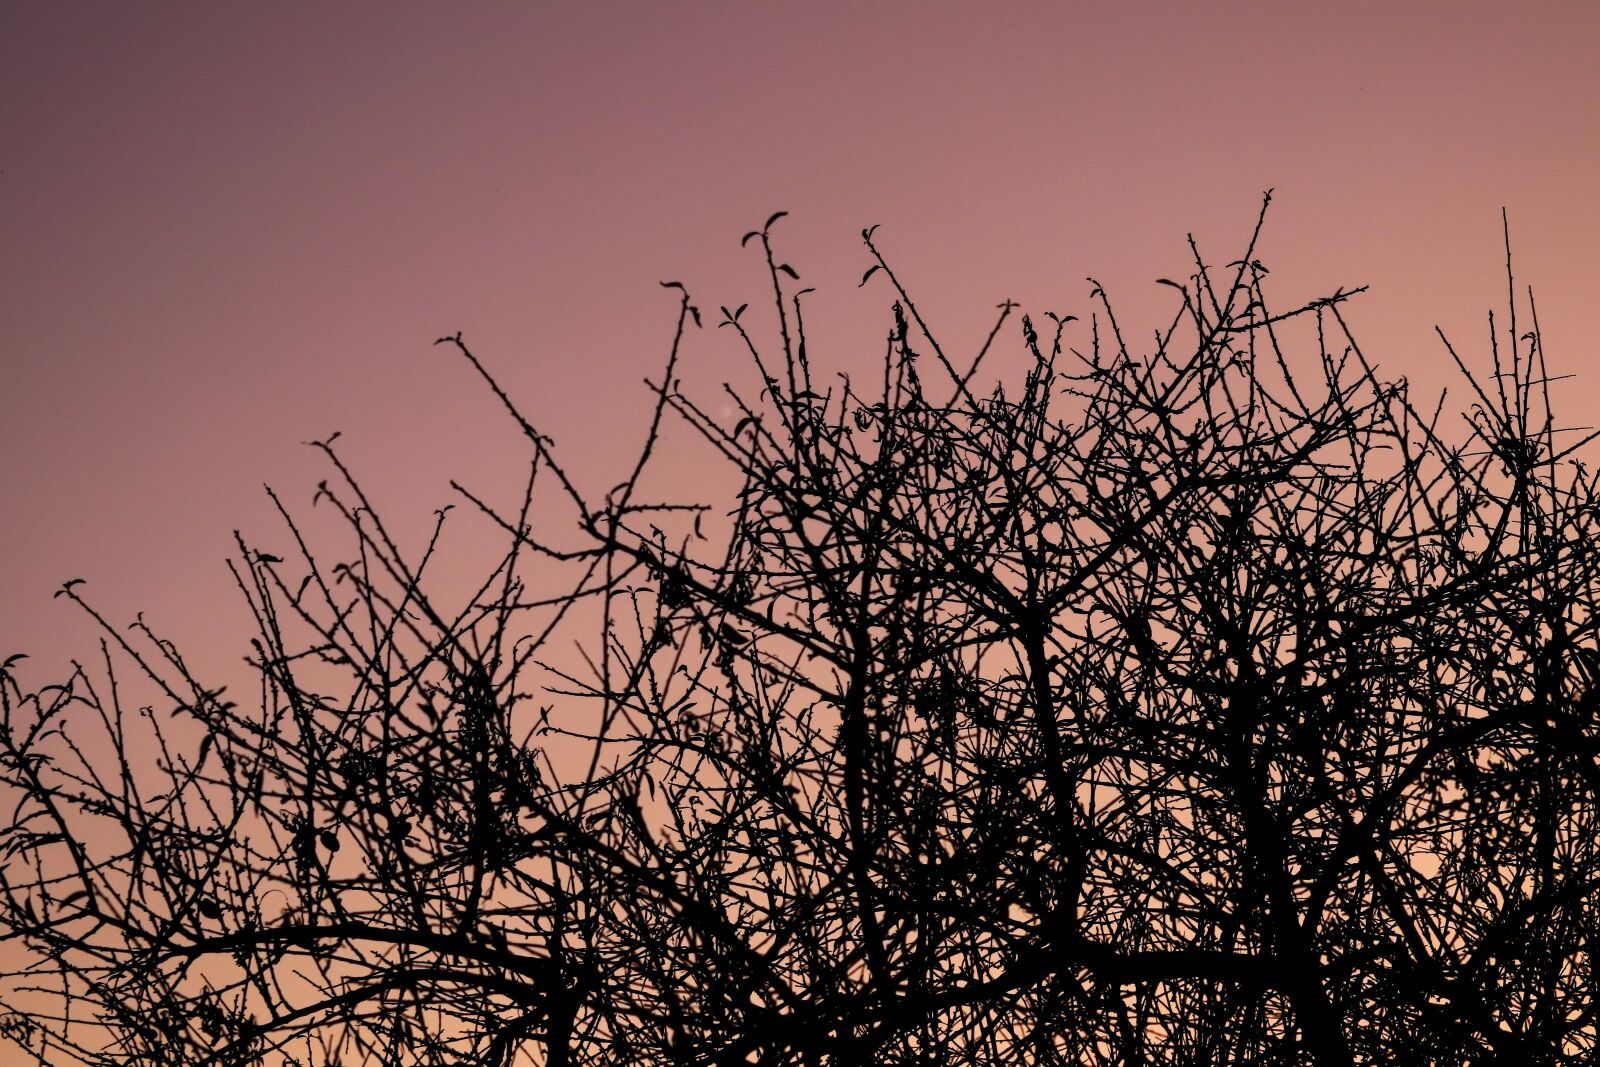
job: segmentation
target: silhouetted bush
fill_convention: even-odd
[[[298,554],[285,561],[241,543],[235,573],[260,626],[251,657],[261,696],[237,703],[191,675],[177,649],[143,626],[106,625],[105,665],[33,692],[5,673],[0,772],[14,817],[0,835],[9,1035],[44,1063],[145,1064],[1428,1064],[1589,1062],[1595,1051],[1597,834],[1596,484],[1551,416],[1544,352],[1515,307],[1462,411],[1423,402],[1375,373],[1341,317],[1346,292],[1281,312],[1271,307],[1254,235],[1240,260],[1172,283],[1177,311],[1146,351],[1131,346],[1098,285],[1082,321],[1000,317],[989,342],[1025,346],[1026,375],[990,389],[936,342],[867,231],[866,247],[896,299],[881,384],[823,378],[807,350],[799,282],[771,250],[773,219],[746,241],[765,250],[779,328],[759,339],[734,311],[707,317],[741,337],[764,385],[724,423],[676,388],[677,351],[702,317],[681,287],[676,337],[637,468],[601,500],[585,494],[461,337],[445,338],[505,404],[531,452],[526,493],[506,509],[459,485],[462,504],[503,532],[505,549],[466,606],[445,607],[422,577],[432,552],[405,553],[328,443],[335,476],[317,496],[349,529],[349,550],[332,566],[284,509]],[[643,470],[672,418],[704,436],[741,480],[731,513],[645,499]],[[129,707],[130,666],[162,694],[157,707]],[[576,521],[549,537],[548,487]]]

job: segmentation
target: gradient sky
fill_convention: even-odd
[[[143,609],[205,668],[237,663],[249,625],[224,565],[236,526],[276,544],[264,482],[302,511],[325,468],[302,442],[341,429],[343,450],[390,514],[424,525],[456,476],[490,491],[508,489],[526,461],[513,430],[465,368],[430,342],[460,328],[591,487],[609,487],[625,473],[676,313],[659,280],[681,278],[704,307],[761,300],[765,281],[739,236],[781,208],[780,247],[813,286],[814,364],[844,370],[878,358],[890,296],[856,284],[868,261],[857,234],[868,223],[950,349],[973,351],[1007,296],[1035,310],[1084,311],[1092,273],[1148,332],[1172,295],[1152,282],[1187,270],[1184,235],[1192,230],[1213,263],[1235,257],[1267,187],[1277,190],[1262,249],[1280,304],[1370,283],[1350,315],[1367,350],[1389,373],[1445,381],[1435,322],[1483,356],[1486,310],[1505,303],[1499,211],[1509,209],[1520,277],[1536,287],[1547,351],[1571,382],[1564,421],[1587,424],[1600,391],[1593,322],[1600,282],[1600,8],[1593,3],[969,3],[65,4],[9,0],[0,10],[0,652],[29,651],[34,682],[92,651],[92,629],[52,590],[70,576],[115,620]],[[690,346],[684,381],[707,395],[721,379],[751,380],[727,332],[705,331]],[[663,468],[692,497],[699,458],[677,452]]]

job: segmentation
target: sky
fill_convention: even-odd
[[[26,651],[36,684],[94,652],[93,626],[54,591],[65,579],[119,623],[141,610],[203,669],[230,670],[245,652],[250,623],[225,566],[235,528],[271,548],[283,540],[262,485],[302,512],[328,468],[304,442],[341,431],[341,451],[389,514],[419,537],[456,478],[504,497],[527,463],[514,428],[465,366],[431,342],[459,329],[587,485],[602,491],[626,475],[675,322],[675,298],[657,283],[678,278],[706,309],[760,300],[768,283],[740,236],[779,209],[778,248],[812,287],[813,363],[841,371],[879,357],[891,296],[883,286],[859,288],[867,224],[949,349],[975,351],[1006,297],[1036,311],[1084,312],[1093,275],[1149,334],[1173,297],[1154,280],[1187,271],[1187,233],[1215,263],[1238,255],[1267,188],[1276,190],[1261,249],[1282,304],[1370,284],[1348,317],[1385,372],[1443,384],[1449,375],[1435,325],[1486,359],[1485,313],[1506,300],[1500,211],[1508,211],[1519,279],[1535,287],[1548,356],[1565,373],[1565,422],[1585,424],[1600,392],[1592,319],[1600,278],[1600,9],[1591,3],[885,3],[67,4],[12,0],[0,9],[0,655]],[[751,375],[727,331],[705,330],[685,351],[684,384],[704,396]],[[709,487],[704,454],[685,441],[665,454],[659,476],[686,499]]]

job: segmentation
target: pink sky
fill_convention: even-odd
[[[867,261],[858,230],[880,222],[879,240],[951,349],[974,349],[1006,296],[1036,310],[1083,311],[1093,273],[1137,320],[1172,298],[1152,281],[1184,271],[1189,230],[1216,263],[1235,256],[1267,186],[1278,190],[1262,250],[1282,304],[1365,283],[1374,288],[1350,313],[1367,350],[1392,374],[1444,381],[1436,322],[1476,355],[1486,352],[1484,311],[1505,302],[1499,210],[1509,209],[1520,277],[1536,286],[1548,354],[1579,378],[1566,393],[1566,422],[1587,423],[1600,391],[1591,328],[1600,282],[1600,10],[1591,3],[1093,4],[920,3],[191,4],[5,3],[0,14],[0,652],[29,651],[36,683],[93,649],[91,628],[52,590],[70,576],[115,620],[141,609],[207,667],[236,664],[248,624],[223,564],[238,526],[270,545],[279,531],[260,488],[267,481],[303,511],[324,468],[302,442],[341,429],[345,454],[395,518],[429,519],[455,476],[491,491],[508,489],[525,461],[514,432],[466,370],[430,342],[460,328],[592,487],[605,488],[624,475],[675,315],[660,279],[681,278],[704,307],[761,300],[764,281],[739,235],[781,208],[780,245],[812,286],[817,364],[845,370],[878,357],[889,295],[855,286]],[[726,330],[694,338],[684,379],[707,395],[721,379],[750,380]],[[693,497],[697,459],[686,453],[663,468]]]

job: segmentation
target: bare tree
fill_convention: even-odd
[[[460,335],[442,340],[479,374],[521,430],[531,459],[521,497],[507,508],[462,485],[459,500],[504,535],[505,550],[464,605],[448,608],[426,579],[445,512],[420,554],[403,551],[332,446],[318,504],[335,509],[351,541],[332,567],[286,507],[292,561],[240,542],[235,574],[260,627],[249,658],[260,696],[239,704],[194,677],[175,647],[144,625],[105,625],[102,664],[35,691],[4,673],[0,771],[16,817],[0,835],[0,931],[8,943],[7,1034],[41,1063],[1304,1064],[1591,1062],[1596,1046],[1597,759],[1595,482],[1552,412],[1532,297],[1517,297],[1479,377],[1458,358],[1468,406],[1423,405],[1376,373],[1342,318],[1348,291],[1283,311],[1271,307],[1256,238],[1225,268],[1194,257],[1171,320],[1136,352],[1098,284],[1083,318],[1021,319],[1022,380],[979,390],[980,365],[1012,316],[1009,301],[975,360],[946,353],[867,230],[864,245],[896,297],[880,383],[814,378],[796,275],[771,244],[779,214],[745,240],[763,251],[778,329],[765,339],[721,309],[760,377],[728,426],[676,387],[677,353],[702,316],[682,287],[674,340],[637,465],[601,500],[588,497]],[[730,514],[647,498],[647,464],[674,419],[715,447],[742,482]],[[588,633],[580,662],[551,643]]]

